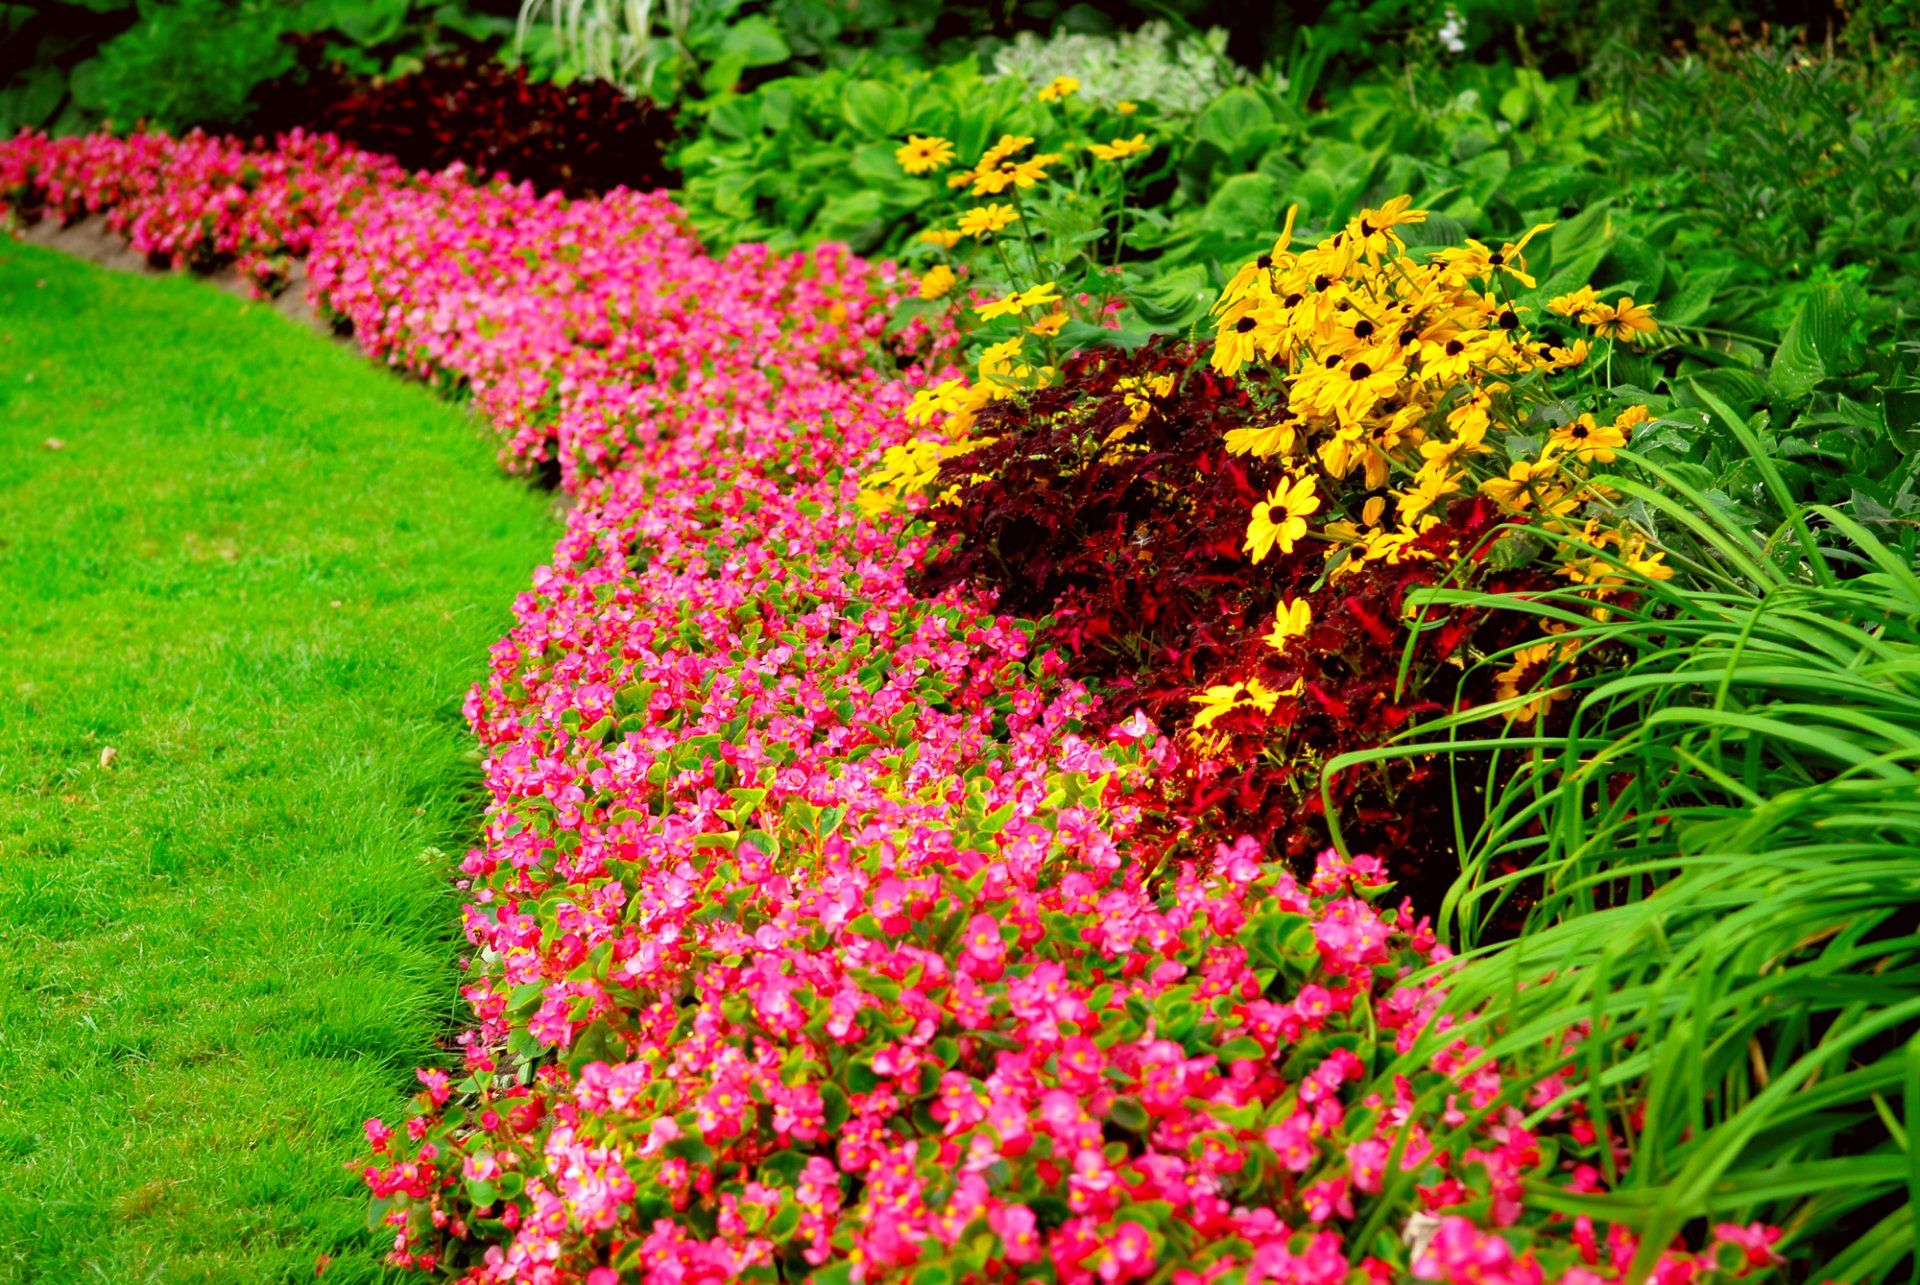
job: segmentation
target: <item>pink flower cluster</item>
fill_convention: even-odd
[[[404,172],[389,159],[351,150],[330,136],[287,135],[276,149],[259,153],[197,131],[177,139],[159,133],[57,139],[26,133],[0,146],[0,204],[32,221],[47,215],[71,222],[92,215],[104,215],[108,227],[158,264],[204,271],[230,263],[263,294],[284,282],[290,263],[308,253],[316,230],[354,202],[404,181]]]
[[[1196,868],[1146,870],[1128,856],[1141,805],[1178,750],[1138,714],[1120,721],[978,596],[917,597],[907,585],[927,537],[895,520],[865,521],[853,504],[860,470],[909,433],[898,412],[933,372],[881,340],[898,275],[830,249],[782,258],[755,247],[706,256],[661,194],[568,202],[451,173],[414,178],[320,140],[294,138],[265,156],[212,140],[147,137],[0,144],[0,200],[28,216],[105,212],[144,249],[192,258],[194,245],[255,265],[306,252],[315,296],[389,364],[469,393],[521,462],[557,461],[576,504],[467,708],[488,755],[486,841],[464,859],[471,1023],[459,1074],[423,1070],[414,1114],[398,1129],[369,1120],[367,1177],[399,1262],[478,1284],[763,1279],[1120,1282],[1616,1282],[1638,1249],[1630,1233],[1530,1208],[1528,1183],[1595,1190],[1605,1139],[1569,1107],[1533,1127],[1493,1104],[1501,1074],[1464,1043],[1407,1064],[1441,997],[1406,977],[1445,953],[1406,907],[1385,903],[1377,862],[1326,855],[1306,884],[1243,839]],[[1701,1251],[1669,1250],[1656,1268],[1662,1285],[1758,1277],[1774,1264],[1770,1229],[1724,1226]]]

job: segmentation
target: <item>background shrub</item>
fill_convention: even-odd
[[[305,35],[350,71],[362,74],[392,74],[418,67],[424,55],[462,40],[497,47],[512,30],[510,0],[201,0],[50,0],[37,6],[0,5],[0,31],[6,38],[0,60],[0,136],[25,126],[69,132],[104,125],[123,130],[142,122],[168,130],[233,127],[248,112],[250,98],[260,86],[294,68],[295,56],[281,38]]]
[[[483,175],[498,172],[573,196],[603,193],[619,186],[646,191],[667,184],[663,155],[673,133],[670,117],[650,103],[626,97],[605,81],[533,81],[524,68],[509,68],[474,47],[430,57],[420,69],[388,80],[354,76],[337,63],[324,60],[324,45],[309,41],[303,71],[266,88],[245,128],[252,134],[269,135],[298,126],[333,133],[354,146],[393,157],[412,170],[437,170],[459,161]]]

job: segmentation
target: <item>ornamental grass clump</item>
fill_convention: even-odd
[[[1531,623],[1532,635],[1610,656],[1606,670],[1563,674],[1553,692],[1566,711],[1552,730],[1518,726],[1494,738],[1484,722],[1442,718],[1390,753],[1473,752],[1462,778],[1485,781],[1493,806],[1462,816],[1463,869],[1442,921],[1466,960],[1448,970],[1449,1006],[1510,1070],[1494,1109],[1577,1120],[1566,1154],[1605,1178],[1606,1192],[1546,1199],[1569,1214],[1634,1226],[1651,1246],[1686,1225],[1760,1222],[1776,1229],[1748,1243],[1810,1269],[1794,1278],[1868,1283],[1910,1279],[1915,1259],[1913,1131],[1920,1105],[1920,812],[1920,582],[1911,559],[1835,507],[1798,507],[1757,437],[1711,393],[1701,393],[1719,425],[1749,453],[1787,518],[1772,532],[1749,530],[1676,475],[1609,480],[1665,523],[1672,579],[1633,576],[1634,597],[1599,620],[1576,589],[1525,596],[1449,590],[1435,608],[1492,611]],[[1530,899],[1518,938],[1501,931],[1522,888]],[[1645,1248],[1625,1264],[1658,1281]],[[1420,1066],[1430,1048],[1416,1040],[1403,1065]],[[1497,651],[1480,663],[1495,669],[1511,658]]]

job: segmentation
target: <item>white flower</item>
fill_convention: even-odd
[[[1422,1211],[1413,1211],[1408,1217],[1402,1231],[1403,1240],[1410,1250],[1410,1259],[1418,1259],[1424,1254],[1442,1224],[1442,1220],[1435,1215]]]

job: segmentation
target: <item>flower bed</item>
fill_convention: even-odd
[[[417,178],[326,141],[294,138],[267,156],[216,140],[145,137],[0,145],[0,201],[30,218],[103,212],[144,251],[198,264],[211,254],[262,267],[306,251],[315,296],[390,365],[469,392],[520,463],[557,462],[577,505],[466,709],[488,753],[486,842],[464,860],[471,1022],[458,1071],[422,1070],[416,1112],[398,1129],[370,1120],[368,1179],[400,1263],[473,1281],[1050,1279],[1600,1281],[1620,1279],[1636,1249],[1631,1234],[1555,1213],[1546,1192],[1596,1188],[1613,1144],[1570,1107],[1536,1122],[1502,1111],[1445,1151],[1430,1141],[1491,1102],[1501,1076],[1461,1045],[1404,1076],[1381,1073],[1433,1018],[1440,994],[1406,976],[1445,953],[1381,885],[1377,862],[1326,856],[1306,882],[1240,840],[1200,867],[1149,869],[1130,857],[1143,802],[1181,768],[1179,747],[1142,714],[1108,707],[970,583],[916,593],[929,542],[902,518],[862,516],[857,478],[912,435],[901,412],[916,392],[953,372],[898,364],[881,339],[887,304],[912,283],[834,250],[778,258],[752,246],[709,258],[659,195],[572,202],[447,174]],[[1698,1255],[1676,1247],[1660,1263],[1663,1282],[1743,1277],[1770,1261],[1768,1231],[1721,1227]]]

